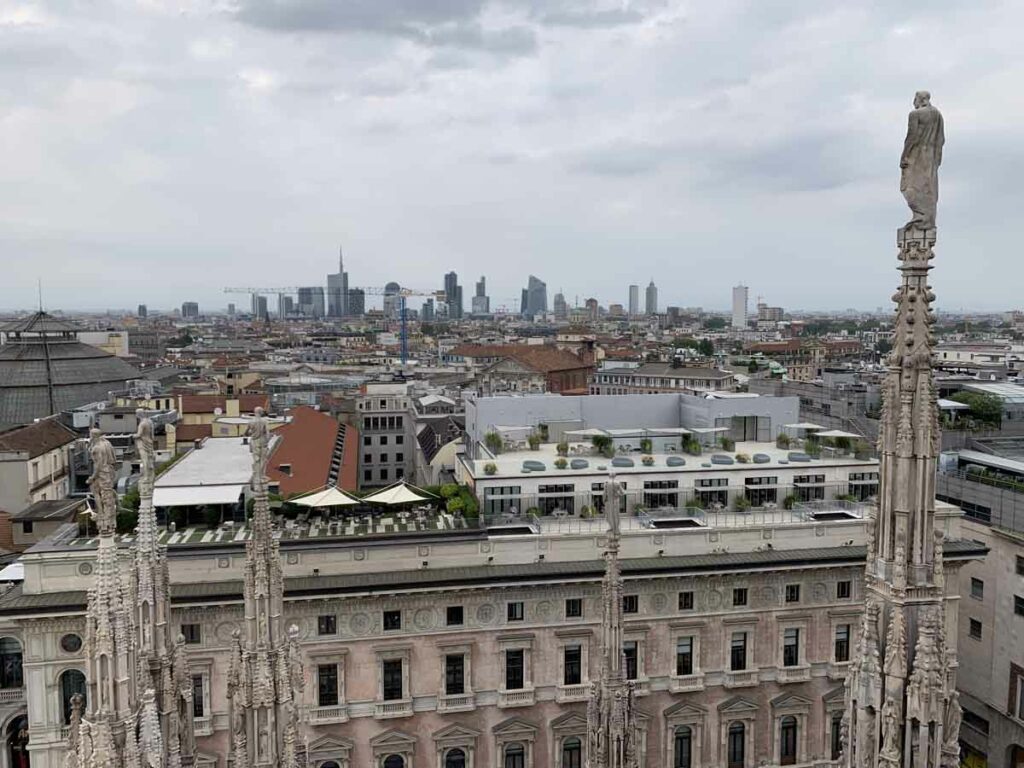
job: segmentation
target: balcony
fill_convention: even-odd
[[[498,707],[505,708],[532,706],[535,702],[535,692],[531,687],[524,689],[499,691],[499,696]]]
[[[195,736],[207,736],[213,734],[212,717],[197,717],[193,719]]]
[[[375,707],[375,717],[381,719],[407,717],[412,715],[413,711],[411,699],[401,700],[376,702]]]
[[[810,679],[811,675],[811,670],[809,665],[799,665],[801,666],[779,667],[777,674],[777,682],[781,684],[804,682]]]
[[[471,710],[475,708],[475,695],[471,693],[449,695],[445,694],[438,695],[438,710],[447,712]]]
[[[322,706],[310,708],[310,724],[344,723],[348,721],[347,705],[343,704],[332,706]]]
[[[848,662],[830,662],[828,668],[828,677],[832,680],[844,680],[847,676],[850,663]]]
[[[679,676],[672,676],[670,682],[671,691],[679,693],[680,692],[702,691],[705,687],[704,680],[704,674],[699,672],[691,675]]]
[[[724,673],[724,678],[723,685],[727,688],[740,688],[756,686],[759,681],[759,674],[758,670],[729,670]]]
[[[590,690],[590,684],[586,683],[581,684],[567,685],[559,685],[556,692],[556,700],[561,703],[579,701],[585,700],[589,696]]]
[[[25,690],[21,687],[9,688],[0,689],[0,705],[7,704],[22,704],[25,700]]]

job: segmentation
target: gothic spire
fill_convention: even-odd
[[[955,689],[955,660],[946,648],[946,606],[942,531],[936,529],[934,480],[940,439],[937,400],[932,374],[933,333],[932,292],[928,280],[937,232],[934,226],[938,162],[941,158],[941,116],[929,103],[921,102],[917,96],[903,159],[903,190],[916,218],[897,232],[901,284],[893,299],[896,305],[894,339],[883,388],[883,404],[879,438],[880,492],[876,519],[869,521],[865,611],[859,640],[846,682],[847,705],[844,720],[844,766],[851,768],[948,768],[957,765],[960,710]],[[928,121],[939,130],[917,130],[915,121]],[[908,190],[907,184],[929,187]]]
[[[252,487],[254,501],[250,537],[247,542],[244,586],[245,630],[235,635],[228,681],[228,693],[231,703],[231,750],[234,768],[298,768],[302,760],[303,744],[300,712],[303,683],[302,665],[297,643],[297,627],[291,626],[286,636],[283,630],[283,578],[278,541],[274,536],[269,507],[266,471],[269,454],[270,433],[262,408],[257,408],[248,432],[253,464]]]
[[[606,569],[602,589],[603,613],[601,651],[601,667],[598,681],[592,684],[587,714],[588,731],[587,768],[639,768],[639,743],[636,718],[634,684],[627,680],[623,666],[623,646],[622,579],[618,555],[620,540],[620,510],[623,499],[622,488],[611,475],[605,485],[604,492],[605,513],[609,526],[605,555]]]

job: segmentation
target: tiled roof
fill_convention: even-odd
[[[0,451],[27,452],[30,459],[34,458],[74,441],[78,436],[54,418],[47,418],[34,423],[0,432]]]
[[[628,375],[674,377],[682,378],[731,379],[735,375],[731,372],[707,367],[673,367],[671,363],[647,363],[634,369],[626,369],[620,373]],[[602,373],[613,373],[615,369],[607,369]]]
[[[279,483],[281,493],[285,496],[319,489],[327,484],[340,423],[329,415],[318,411],[308,406],[299,406],[292,411],[292,420],[273,432],[279,439],[270,457],[267,472],[272,481]],[[290,465],[290,474],[280,470],[280,465]]]
[[[14,520],[49,521],[71,521],[76,517],[80,509],[86,508],[86,502],[84,498],[76,498],[72,499],[50,500],[39,501],[10,517]]]
[[[233,398],[228,398],[222,395],[181,395],[181,412],[186,413],[213,413],[219,408],[223,413],[226,409],[226,401]],[[244,395],[238,395],[239,407],[239,412],[244,414],[253,413],[256,407],[269,408],[269,397],[265,395]]]
[[[455,347],[450,353],[451,355],[472,358],[496,358],[511,359],[533,371],[546,373],[592,367],[571,352],[548,345],[477,345],[467,344]]]
[[[176,426],[175,437],[175,442],[185,442],[203,439],[212,436],[212,424],[180,424]]]

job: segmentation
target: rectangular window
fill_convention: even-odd
[[[623,669],[627,680],[636,680],[638,677],[638,641],[626,641],[623,646]]]
[[[192,682],[193,708],[193,718],[203,718],[205,713],[204,680],[203,675],[192,675]]]
[[[784,630],[783,643],[783,666],[790,667],[799,665],[799,642],[800,630],[797,628],[787,628]]]
[[[366,453],[368,454],[364,454],[363,459],[363,463],[366,464],[371,464],[372,462],[372,454]]]
[[[457,695],[463,695],[465,692],[465,658],[463,654],[448,654],[445,658],[445,693],[450,696]]]
[[[23,534],[32,534],[34,531],[34,521],[22,521],[22,528]]]
[[[403,678],[403,663],[401,659],[389,659],[382,662],[383,701],[387,701],[402,700],[404,691]]]
[[[566,618],[582,618],[583,614],[583,602],[581,598],[568,598],[565,602],[565,614]]]
[[[363,476],[364,482],[368,482],[372,481],[372,470],[368,469],[364,469]]]
[[[850,655],[850,630],[851,628],[849,624],[837,625],[835,630],[834,651],[834,658],[837,663],[849,662]]]
[[[404,436],[402,435],[396,435],[395,438],[395,443],[396,445],[400,445],[404,444]]]
[[[404,454],[402,453],[396,453],[395,456],[395,461],[396,463],[400,463],[404,461]]]
[[[369,436],[364,436],[363,439],[363,445],[366,446],[371,446],[372,444],[372,438]]]
[[[564,662],[564,672],[563,679],[564,685],[578,685],[582,683],[582,649],[580,645],[569,645],[564,648],[563,654]]]
[[[379,445],[384,446],[388,444],[388,437],[386,435],[379,437]]]
[[[1020,616],[1024,616],[1024,596],[1016,595],[1014,597],[1014,608],[1015,614]]]
[[[523,649],[509,649],[505,651],[505,690],[518,690],[525,688],[525,653]]]
[[[333,614],[318,615],[318,635],[333,635],[337,633],[337,617]]]
[[[638,613],[638,595],[624,595],[623,598],[623,608],[622,606],[623,613],[630,614],[634,614]]]
[[[694,609],[694,595],[693,591],[680,591],[678,594],[678,610],[683,611],[689,611]]]
[[[984,581],[980,579],[972,577],[970,581],[970,593],[972,598],[980,600],[984,598]]]
[[[1019,556],[1019,554],[1016,558],[1016,574],[1020,576],[1024,576],[1024,556]]]
[[[319,707],[330,707],[337,706],[339,702],[339,680],[337,664],[319,664],[317,668],[317,702]]]
[[[386,463],[389,461],[388,456],[388,454],[384,453],[380,454],[379,455],[379,463]]]
[[[733,588],[733,606],[746,606],[748,603],[748,592],[747,588]]]
[[[832,714],[830,722],[830,751],[832,760],[839,760],[842,750],[842,714],[836,712]]]
[[[730,650],[730,670],[735,671],[742,671],[746,669],[747,641],[747,632],[736,632],[732,634]]]
[[[463,606],[459,605],[457,606],[448,606],[446,610],[446,626],[461,626],[464,622],[464,610]]]
[[[969,636],[974,639],[981,640],[982,638],[982,621],[971,618],[973,619],[969,619]]]
[[[402,623],[400,610],[385,610],[383,613],[383,627],[384,631],[396,631],[401,630]]]
[[[786,586],[785,591],[785,603],[800,603],[800,584],[791,584]]]
[[[850,599],[852,594],[852,582],[848,580],[845,580],[837,582],[836,593],[837,599]]]
[[[184,637],[186,644],[201,644],[201,625],[196,623],[181,624],[181,633]]]
[[[693,637],[682,637],[677,640],[676,655],[676,676],[687,676],[693,674]]]
[[[524,621],[524,603],[520,601],[516,601],[507,603],[507,621]]]
[[[385,468],[383,468],[379,470],[379,479],[382,480],[387,480],[388,478],[388,470]]]

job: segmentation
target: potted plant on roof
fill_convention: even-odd
[[[652,448],[653,444],[650,438],[642,438],[640,441],[640,449],[641,453],[648,454],[652,453]]]
[[[649,455],[644,455],[641,460],[643,465],[649,467],[654,465],[655,461],[654,457]]]
[[[553,465],[558,469],[566,469],[568,465],[568,462],[566,458],[560,456],[554,460]]]
[[[497,465],[493,462],[487,462],[483,468],[485,475],[491,476],[495,475],[497,471]]]
[[[527,439],[530,450],[535,451],[539,450],[539,447],[542,441],[541,435],[537,433],[531,433]]]
[[[569,452],[569,444],[565,441],[561,441],[556,446],[556,450],[559,456],[567,456]]]
[[[502,450],[503,442],[499,433],[495,431],[490,431],[485,434],[484,441],[485,445],[490,452],[495,455],[499,454]]]

